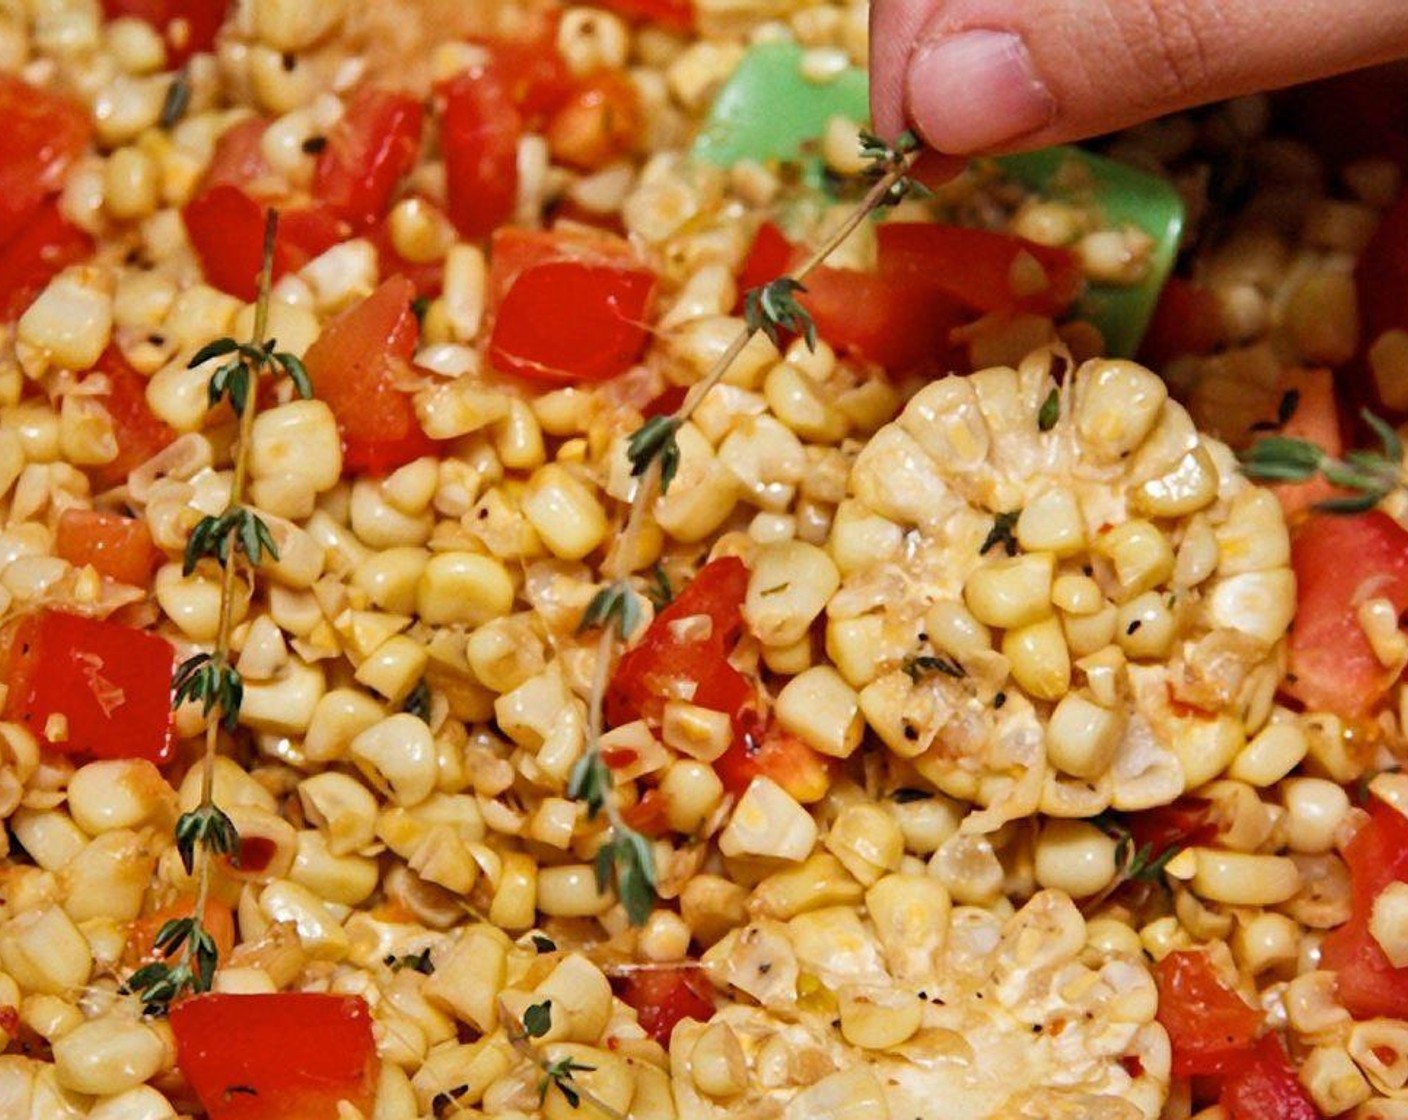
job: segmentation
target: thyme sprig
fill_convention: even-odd
[[[1262,438],[1240,455],[1243,473],[1255,480],[1269,482],[1306,482],[1318,476],[1351,494],[1317,502],[1314,508],[1331,513],[1359,513],[1373,508],[1393,492],[1408,485],[1403,469],[1404,443],[1392,426],[1368,410],[1363,410],[1361,416],[1380,439],[1382,451],[1354,450],[1337,459],[1315,443],[1294,437],[1272,436]]]
[[[1174,841],[1159,849],[1151,840],[1138,844],[1129,828],[1115,813],[1106,812],[1089,819],[1090,823],[1115,841],[1116,884],[1132,881],[1150,884],[1161,884],[1168,864],[1185,849]]]
[[[596,1111],[610,1120],[626,1120],[625,1116],[576,1081],[574,1075],[578,1073],[593,1072],[597,1067],[580,1062],[568,1055],[549,1059],[533,1044],[548,1034],[552,1025],[552,1000],[545,1000],[527,1007],[520,1022],[499,1002],[500,1016],[507,1021],[506,1033],[509,1041],[516,1051],[536,1066],[541,1073],[537,1088],[540,1104],[545,1102],[551,1089],[556,1088],[572,1108],[578,1108],[584,1100]]]
[[[800,335],[811,348],[817,343],[815,322],[796,295],[805,292],[805,280],[878,208],[896,203],[919,188],[908,176],[918,155],[919,141],[908,132],[892,146],[867,133],[862,140],[862,153],[868,161],[867,177],[873,181],[860,202],[794,271],[744,293],[744,325],[678,409],[670,415],[652,417],[628,437],[627,450],[632,475],[639,480],[631,500],[626,528],[618,547],[615,576],[590,600],[578,630],[600,629],[590,700],[585,749],[569,776],[567,795],[586,802],[589,819],[604,814],[612,834],[598,849],[595,866],[600,890],[614,878],[619,900],[633,924],[644,923],[656,899],[657,875],[650,841],[625,823],[616,800],[613,778],[602,757],[600,744],[606,688],[618,652],[644,616],[641,597],[628,578],[643,523],[657,495],[667,493],[681,462],[678,433],[759,332],[779,346],[784,332]]]
[[[196,653],[177,668],[173,680],[173,707],[197,701],[207,722],[198,805],[178,818],[174,839],[184,869],[198,881],[192,915],[167,922],[157,934],[153,945],[160,958],[134,971],[122,988],[140,998],[145,1015],[161,1015],[183,992],[209,992],[219,960],[218,947],[203,921],[212,883],[214,859],[223,856],[237,860],[241,840],[234,822],[214,801],[214,772],[221,728],[235,728],[244,694],[244,682],[230,655],[237,576],[242,563],[256,569],[266,558],[277,559],[278,553],[270,527],[244,503],[254,419],[257,412],[259,379],[267,374],[288,376],[300,396],[311,397],[311,384],[300,360],[276,349],[274,341],[266,339],[278,212],[267,211],[252,342],[244,343],[225,337],[200,348],[190,360],[190,368],[229,354],[233,358],[213,373],[207,393],[212,407],[227,398],[240,420],[233,479],[226,509],[221,514],[200,520],[189,537],[183,565],[188,575],[206,560],[222,568],[218,618],[213,651]]]

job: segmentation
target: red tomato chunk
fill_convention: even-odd
[[[1322,967],[1337,971],[1337,993],[1342,1004],[1356,1019],[1408,1016],[1408,968],[1394,968],[1368,927],[1375,899],[1391,882],[1408,881],[1408,818],[1392,807],[1374,798],[1368,806],[1370,817],[1345,847],[1343,856],[1350,869],[1352,905],[1350,920],[1325,938],[1322,951]]]
[[[521,117],[503,80],[496,69],[481,69],[464,73],[436,87],[441,107],[442,146],[447,180],[447,212],[463,238],[482,239],[512,216],[517,197],[517,147],[523,128]]]
[[[103,0],[104,15],[110,20],[125,16],[141,19],[160,31],[166,43],[168,65],[173,68],[180,66],[194,53],[212,50],[216,35],[225,19],[228,7],[227,0]]]
[[[640,356],[649,340],[648,322],[656,290],[655,273],[637,262],[627,244],[606,234],[575,236],[508,229],[496,233],[492,244],[490,288],[494,315],[490,344],[490,361],[499,371],[554,384],[605,380],[625,372]]]
[[[108,346],[93,369],[107,380],[108,392],[99,398],[110,417],[118,450],[115,460],[90,469],[97,487],[105,489],[125,484],[131,471],[158,453],[177,438],[175,431],[153,413],[146,399],[146,381],[126,360],[116,347]]]
[[[715,1008],[712,987],[699,968],[647,968],[631,972],[615,985],[618,997],[637,1011],[640,1024],[654,1040],[668,1048],[672,1033],[677,1023],[686,1018],[704,1022],[713,1015]]]
[[[1159,993],[1158,1018],[1169,1034],[1173,1052],[1172,1072],[1178,1076],[1226,1074],[1240,1065],[1260,1033],[1265,1014],[1247,1004],[1216,972],[1206,951],[1184,950],[1170,953],[1156,965],[1155,976]]]
[[[329,323],[303,357],[317,397],[327,403],[336,417],[343,441],[345,472],[384,473],[422,456],[434,454],[438,445],[425,434],[416,416],[411,393],[403,387],[411,372],[411,361],[419,336],[419,325],[411,305],[416,292],[411,280],[396,275],[383,282],[370,296]]]
[[[279,993],[246,995],[205,994],[175,1005],[170,1015],[179,1066],[211,1120],[339,1120],[339,1102],[344,1101],[369,1115],[374,1093],[377,1063],[369,1009],[361,998],[312,993]]]
[[[37,88],[13,76],[0,75],[0,116],[5,122],[3,153],[0,157],[0,247],[5,245],[28,225],[44,201],[60,191],[70,165],[86,149],[92,129],[86,110],[75,101]]]
[[[364,231],[387,213],[401,179],[414,167],[419,151],[423,113],[421,103],[408,95],[375,88],[365,88],[352,97],[341,120],[332,129],[316,165],[313,193],[338,217],[350,224],[354,231]]]
[[[25,617],[10,637],[5,677],[9,687],[4,718],[25,724],[50,750],[101,759],[140,758],[162,765],[173,755],[170,707],[174,654],[171,645],[160,637],[113,622],[47,609]]]
[[[91,256],[94,246],[92,237],[71,224],[61,214],[56,199],[41,204],[25,227],[6,243],[0,244],[0,323],[16,320],[55,276],[67,266],[81,262]]]
[[[1291,558],[1297,584],[1297,610],[1289,641],[1289,674],[1286,691],[1312,709],[1331,711],[1349,719],[1366,715],[1394,684],[1397,674],[1380,664],[1357,618],[1357,605],[1371,597],[1386,598],[1400,614],[1408,607],[1408,532],[1383,512],[1373,511],[1360,515],[1314,514],[1293,534]]]
[[[128,585],[145,587],[162,558],[144,521],[114,513],[70,509],[61,514],[56,530],[55,553],[75,566],[91,565],[102,575]]]

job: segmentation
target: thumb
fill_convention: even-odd
[[[1164,0],[873,0],[871,23],[872,112],[878,133],[890,137],[910,126],[938,151],[956,154],[1027,149],[1088,137],[1203,102],[1292,84],[1408,55],[1408,4],[1401,0]]]

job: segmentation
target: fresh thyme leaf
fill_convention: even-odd
[[[287,352],[280,352],[273,355],[274,362],[281,367],[292,382],[298,395],[303,399],[311,399],[314,395],[310,376],[303,362],[294,354]]]
[[[411,309],[422,326],[424,325],[424,321],[432,302],[430,298],[426,296],[418,296],[412,300]]]
[[[656,458],[660,459],[660,490],[662,495],[666,493],[678,470],[680,453],[676,436],[681,422],[672,416],[656,416],[648,420],[628,438],[628,457],[632,464],[632,476],[642,477]]]
[[[544,1065],[544,1075],[538,1086],[540,1101],[545,1101],[550,1088],[555,1085],[573,1109],[580,1106],[580,1094],[573,1082],[573,1073],[594,1071],[596,1067],[581,1063],[569,1057],[563,1057]]]
[[[592,629],[602,629],[614,624],[620,637],[625,640],[636,630],[643,618],[642,609],[634,591],[622,581],[616,581],[599,590],[589,603],[576,630],[579,634]]]
[[[650,915],[656,900],[656,876],[652,849],[648,840],[639,833],[618,825],[616,838],[601,845],[595,857],[594,868],[598,890],[603,893],[610,884],[614,873],[618,897],[632,925],[642,926]]]
[[[524,1029],[529,1038],[542,1038],[551,1028],[551,1012],[552,1002],[550,999],[530,1006],[525,1010],[522,1020]]]
[[[1403,443],[1397,432],[1390,424],[1367,409],[1361,411],[1362,417],[1379,438],[1382,444],[1384,457],[1397,467],[1403,459],[1404,448]]]
[[[390,954],[383,960],[393,971],[397,972],[408,969],[426,975],[432,975],[435,971],[435,967],[431,958],[429,946],[416,953],[411,953],[398,956]]]
[[[218,665],[209,654],[201,653],[193,656],[178,667],[173,679],[173,709],[188,701],[201,703],[203,716],[208,717],[218,706],[222,721],[230,731],[236,726],[243,698],[243,680],[237,669],[228,664]]]
[[[992,528],[979,549],[979,554],[984,555],[1001,544],[1010,558],[1018,553],[1018,543],[1013,532],[1020,516],[1021,509],[997,514]]]
[[[159,124],[163,130],[170,131],[184,118],[188,110],[193,92],[188,71],[182,69],[173,78],[166,91],[160,113]]]
[[[550,938],[542,934],[534,933],[530,938],[536,950],[540,953],[551,953],[556,951],[558,947],[556,943]]]
[[[933,799],[933,794],[924,790],[907,787],[902,787],[892,791],[889,795],[892,800],[899,804],[906,804]]]
[[[1280,436],[1264,437],[1240,454],[1243,473],[1257,481],[1286,482],[1302,482],[1314,476],[1326,458],[1326,454],[1319,446],[1302,439]]]
[[[614,784],[613,779],[598,750],[592,749],[583,754],[570,773],[566,792],[570,798],[582,801],[587,805],[589,820],[601,811]]]
[[[210,360],[239,350],[240,345],[235,339],[228,337],[223,337],[213,341],[198,349],[188,362],[188,368],[194,368]]]
[[[864,172],[866,179],[877,180],[904,167],[908,157],[922,147],[921,141],[912,130],[906,130],[897,137],[894,145],[889,145],[874,133],[862,131],[860,135],[860,154],[868,165]],[[879,202],[880,206],[892,206],[908,197],[919,198],[930,197],[932,192],[915,180],[906,175],[899,178]]]
[[[402,705],[402,711],[413,715],[429,724],[431,697],[429,685],[423,677],[415,686],[407,696]]]
[[[194,874],[196,847],[202,846],[212,855],[237,855],[240,839],[234,822],[214,803],[206,803],[180,816],[175,827],[175,835],[177,850],[187,874]]]
[[[273,561],[279,560],[279,552],[267,523],[247,507],[235,507],[218,516],[208,516],[201,519],[190,534],[183,558],[183,574],[190,575],[203,557],[214,557],[222,566],[229,562],[230,546],[232,539],[253,565],[260,565],[266,552]]]
[[[1040,407],[1038,414],[1038,427],[1041,432],[1049,432],[1054,428],[1059,419],[1060,411],[1060,393],[1058,388],[1052,388]]]
[[[651,569],[651,583],[646,592],[657,612],[670,604],[675,598],[674,590],[668,575],[661,563],[657,561]]]
[[[192,935],[197,927],[194,917],[169,920],[162,925],[153,940],[153,948],[169,958],[177,952],[182,944]]]
[[[815,351],[817,343],[816,325],[810,313],[796,298],[797,294],[806,292],[805,284],[792,277],[785,276],[748,290],[745,296],[744,306],[745,322],[750,330],[763,332],[775,346],[782,347],[783,330],[804,336],[808,349]]]
[[[935,672],[957,679],[964,679],[968,674],[957,661],[939,656],[913,656],[905,659],[902,669],[917,683],[922,677]]]
[[[1301,395],[1298,389],[1288,389],[1283,394],[1278,404],[1277,417],[1277,427],[1284,428],[1294,416],[1300,404]]]

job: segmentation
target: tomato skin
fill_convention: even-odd
[[[178,1064],[211,1120],[338,1120],[338,1101],[347,1101],[366,1115],[370,1112],[378,1066],[369,1011],[364,999],[330,994],[285,992],[253,995],[201,994],[172,1007],[169,1020],[176,1040]]]
[[[99,620],[47,608],[21,619],[11,641],[5,678],[9,686],[4,718],[25,724],[47,748],[61,754],[80,755],[98,759],[139,758],[160,765],[170,761],[174,753],[170,705],[174,650],[163,638],[107,620]],[[61,714],[67,721],[67,738],[53,742],[44,735],[51,718]]]
[[[657,287],[656,276],[606,235],[583,238],[539,234],[525,238],[505,230],[492,241],[490,286],[493,316],[489,353],[494,368],[528,379],[557,384],[605,380],[623,373],[637,360],[649,340],[647,323]]]
[[[217,33],[224,21],[228,7],[226,0],[103,0],[104,15],[110,20],[125,16],[141,19],[160,31],[167,46],[167,63],[169,68],[178,68],[193,54],[212,50]]]
[[[830,775],[827,761],[798,738],[774,726],[750,727],[712,764],[726,791],[740,797],[755,778],[770,778],[801,804],[813,803],[824,797],[830,785]]]
[[[93,129],[87,111],[77,102],[26,83],[17,77],[0,74],[0,116],[5,122],[5,141],[0,163],[0,247],[21,232],[45,200],[59,193],[71,163],[86,149]]]
[[[742,603],[748,586],[748,569],[738,557],[725,557],[707,563],[673,601],[657,614],[638,643],[621,656],[608,687],[604,708],[607,720],[613,727],[640,718],[659,721],[666,700],[680,695],[682,686],[694,682],[694,704],[729,713],[738,728],[743,707],[754,703],[753,688],[725,659],[742,632]],[[692,639],[673,624],[698,615],[709,616],[708,633]]]
[[[1169,805],[1129,813],[1123,820],[1136,851],[1148,845],[1154,859],[1172,847],[1204,846],[1213,842],[1218,834],[1217,826],[1211,819],[1211,802],[1197,797],[1181,797]]]
[[[497,70],[492,68],[466,72],[436,87],[441,109],[442,146],[446,173],[447,212],[460,234],[468,239],[482,239],[513,216],[518,185],[517,148],[523,129],[522,118]]]
[[[96,487],[105,489],[126,484],[130,472],[159,452],[176,438],[176,432],[153,413],[146,399],[146,379],[134,370],[116,347],[110,345],[99,358],[93,370],[105,376],[109,387],[107,394],[99,398],[110,416],[119,453],[111,462],[90,468]]]
[[[559,15],[553,11],[540,12],[538,26],[518,37],[487,39],[482,44],[490,51],[492,67],[526,126],[538,130],[572,95],[576,81],[556,46]]]
[[[57,526],[54,547],[55,554],[76,566],[91,565],[102,575],[131,586],[145,587],[164,557],[155,546],[145,521],[109,512],[69,509],[60,516]]]
[[[62,215],[54,198],[41,203],[32,214],[28,223],[6,243],[0,243],[0,323],[17,319],[54,276],[67,266],[85,260],[93,254],[94,242],[87,233],[70,224]]]
[[[1368,929],[1375,898],[1392,882],[1408,881],[1408,817],[1374,797],[1368,805],[1369,819],[1344,847],[1343,856],[1349,867],[1351,879],[1351,919],[1326,937],[1322,949],[1322,967],[1337,971],[1337,992],[1340,1001],[1356,1019],[1408,1016],[1408,968],[1394,968]]]
[[[186,204],[181,213],[190,239],[207,280],[216,287],[249,303],[257,297],[258,278],[262,263],[266,209],[242,188],[225,183],[208,189]],[[298,269],[343,239],[343,225],[330,211],[317,205],[281,210],[275,245],[272,273],[275,279]]]
[[[1396,674],[1385,670],[1375,655],[1356,617],[1356,605],[1369,597],[1386,597],[1400,614],[1408,605],[1408,532],[1380,510],[1357,515],[1314,513],[1292,533],[1291,562],[1297,580],[1298,602],[1295,623],[1289,637],[1289,674],[1285,690],[1312,709],[1334,712],[1348,719],[1366,714],[1393,684]]]
[[[1158,1020],[1168,1031],[1173,1049],[1172,1070],[1175,1076],[1219,1075],[1231,1072],[1243,1064],[1261,1029],[1265,1013],[1249,1005],[1217,975],[1206,950],[1178,950],[1167,955],[1154,967],[1159,996]]]
[[[228,127],[217,140],[211,158],[200,181],[200,189],[204,191],[220,186],[236,186],[258,199],[269,193],[267,181],[273,176],[273,169],[264,156],[262,142],[271,122],[264,117],[251,117]]]
[[[668,1049],[672,1033],[677,1023],[686,1018],[706,1022],[714,1015],[715,1007],[712,988],[700,968],[652,968],[632,972],[613,984],[619,998],[637,1011],[639,1023],[652,1038]]]
[[[303,358],[317,397],[332,409],[342,435],[345,472],[382,474],[421,456],[435,454],[438,445],[420,427],[410,394],[397,386],[407,374],[419,335],[419,325],[410,304],[416,292],[411,282],[403,276],[393,276],[382,283],[371,295],[327,324]]]
[[[1066,309],[1079,295],[1083,286],[1081,267],[1075,255],[1068,250],[1040,245],[1009,234],[930,223],[885,223],[878,228],[880,272],[937,290],[971,310],[984,313],[1023,311],[1052,316]],[[1047,286],[1037,293],[1019,294],[1013,290],[1014,264],[1025,253],[1039,262],[1047,277]]]
[[[812,316],[819,336],[842,352],[855,354],[874,362],[895,373],[922,370],[938,372],[953,366],[949,336],[962,319],[963,310],[956,301],[927,280],[927,274],[915,276],[913,257],[882,258],[878,273],[820,265],[809,274],[799,300]],[[739,276],[740,292],[764,285],[800,264],[807,253],[789,242],[773,223],[765,223],[760,229]]]
[[[1273,1032],[1262,1037],[1248,1054],[1241,1068],[1230,1075],[1223,1083],[1219,1103],[1230,1120],[1319,1120],[1320,1115],[1297,1076],[1279,1036]]]
[[[388,211],[400,180],[413,168],[419,153],[423,111],[421,102],[405,94],[368,86],[352,97],[344,115],[329,133],[327,146],[317,159],[312,192],[336,215],[358,232],[369,228]]]
[[[1215,294],[1208,289],[1178,277],[1170,277],[1166,282],[1141,346],[1139,360],[1152,368],[1158,369],[1177,358],[1187,355],[1203,355],[1213,353],[1219,341],[1220,325],[1220,310]]]
[[[584,171],[597,170],[631,152],[638,140],[642,125],[639,97],[634,86],[625,75],[615,71],[603,71],[585,80],[553,115],[546,132],[549,149],[557,161]]]

